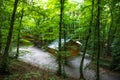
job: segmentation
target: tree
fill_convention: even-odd
[[[2,51],[2,26],[0,26],[0,55]]]
[[[8,65],[8,63],[9,59],[8,61],[9,55],[9,51],[8,53],[10,45],[12,39],[12,35],[14,26],[15,17],[16,9],[17,11],[18,0],[15,0],[14,5],[14,7],[11,18],[9,32],[7,38],[7,40],[4,52],[2,59],[1,73],[4,74],[8,74],[9,72]]]
[[[0,55],[2,52],[2,25],[3,27],[2,23],[2,19],[1,17],[0,22],[1,22],[0,25]],[[0,11],[1,14],[3,9],[2,10],[1,6],[3,6],[3,0],[0,2]],[[2,17],[2,14],[0,16]]]
[[[60,0],[60,16],[59,29],[59,46],[58,59],[58,73],[57,71],[58,75],[62,75],[62,61],[61,58],[62,60],[61,54],[62,46],[61,46],[62,32],[63,19],[63,15],[64,3],[65,0]]]
[[[20,24],[18,30],[18,34],[17,38],[18,36],[17,41],[17,49],[16,58],[18,58],[19,54],[19,50],[20,38],[20,34],[22,23],[23,16],[24,12],[24,9],[22,8],[20,20]]]
[[[2,38],[1,27],[0,28],[0,52],[2,48]]]
[[[120,53],[119,52],[120,48],[119,44],[120,46],[120,37],[119,39],[120,33],[119,32],[120,28],[119,27],[117,28],[118,32],[115,36],[115,38],[112,44],[112,56],[111,69],[115,71],[120,71],[120,59],[119,61],[120,57]]]
[[[84,76],[83,75],[83,65],[86,52],[88,44],[89,39],[91,34],[91,27],[93,23],[93,16],[94,4],[94,0],[92,0],[92,4],[91,17],[90,23],[89,27],[88,34],[86,37],[86,41],[85,46],[83,51],[83,55],[80,63],[80,80],[85,80]]]
[[[119,5],[118,5],[120,1],[119,0],[113,1],[115,0],[111,0],[110,5],[109,3],[110,7],[111,20],[111,24],[113,25],[110,25],[112,29],[111,28],[110,35],[109,36],[111,40],[110,39],[111,45],[110,46],[111,52],[112,60],[110,68],[115,71],[119,71],[120,69],[120,59],[119,61],[120,57],[120,51],[119,53],[120,45],[119,47],[120,43],[120,37],[119,39],[120,33],[119,34],[120,28],[120,26],[119,28],[120,24],[119,22],[120,20],[120,9],[119,11],[120,7]]]
[[[115,37],[114,36],[117,30],[116,31],[117,27],[115,25],[116,21],[115,21],[114,17],[116,17],[115,14],[116,14],[117,6],[116,5],[117,1],[110,0],[109,4],[108,5],[110,9],[109,11],[110,15],[110,20],[111,18],[110,25],[108,31],[107,41],[107,45],[106,50],[107,56],[111,56],[112,54],[112,50],[111,46],[113,42]],[[116,18],[116,19],[117,19],[118,18]]]
[[[98,7],[97,12],[97,24],[96,22],[97,26],[97,45],[98,43],[97,47],[98,45],[97,50],[97,73],[96,80],[100,80],[100,76],[99,73],[100,73],[99,69],[100,65],[99,66],[100,62],[99,64],[100,58],[100,0],[97,1],[97,7],[98,5],[97,9]],[[95,34],[96,34],[96,33],[95,32]]]

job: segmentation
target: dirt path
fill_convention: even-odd
[[[54,71],[56,71],[58,66],[56,60],[56,58],[49,53],[47,52],[45,52],[39,49],[34,47],[30,47],[26,48],[27,47],[23,47],[19,49],[22,50],[20,51],[26,50],[30,52],[29,54],[26,54],[19,57],[19,59],[25,62],[29,63],[33,65],[35,65],[42,68],[46,69],[50,69]],[[65,66],[65,72],[70,76],[75,78],[79,78],[79,68],[81,57],[79,56],[77,57],[75,57],[71,59],[69,59],[69,62],[70,66]],[[120,75],[115,75],[107,73],[103,73],[102,71],[101,76],[101,80],[120,80]],[[93,70],[85,69],[84,72],[86,73],[84,73],[87,80],[95,80],[95,72]],[[90,60],[89,59],[85,59],[84,62],[84,69],[90,62]]]

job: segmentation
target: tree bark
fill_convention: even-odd
[[[62,75],[62,66],[61,53],[61,45],[62,31],[62,25],[63,15],[64,1],[65,0],[60,0],[60,16],[59,29],[59,46],[58,59],[58,69],[57,73],[58,75]]]
[[[90,24],[87,37],[86,38],[85,48],[84,49],[82,59],[80,63],[80,80],[85,80],[83,73],[83,65],[86,52],[89,39],[91,35],[91,27],[93,23],[93,16],[94,4],[94,0],[92,0],[92,4],[91,17]]]
[[[0,55],[2,52],[2,29],[3,24],[2,20],[3,22],[3,17],[2,16],[4,15],[0,14],[1,17],[0,22],[1,20],[0,29]],[[1,8],[3,5],[3,0],[1,0],[0,5],[0,12],[1,14],[3,9]]]
[[[97,41],[98,45],[97,52],[97,74],[96,72],[97,76],[96,74],[96,80],[100,80],[100,74],[98,73],[100,73],[99,69],[100,65],[99,66],[100,54],[100,0],[98,0],[97,3],[98,6],[97,13],[98,11],[97,16],[97,39],[98,37]]]
[[[18,58],[19,54],[19,48],[20,38],[20,34],[22,22],[24,11],[24,10],[23,8],[21,12],[22,12],[20,19],[20,24],[18,29],[18,33],[17,44],[17,49],[16,58]]]
[[[0,55],[2,51],[2,26],[0,26]]]
[[[14,26],[15,16],[17,8],[18,0],[15,0],[14,5],[14,7],[11,18],[9,32],[7,38],[7,40],[4,52],[2,59],[2,70],[1,68],[3,75],[4,73],[7,74],[9,72],[8,67],[8,61],[9,53],[8,53],[10,45],[12,39],[12,35]]]
[[[64,29],[63,27],[64,30],[63,31],[64,36],[63,34],[64,38],[64,56],[63,69],[63,78],[65,78],[66,77],[65,66],[67,63],[67,57],[66,44],[66,26],[67,25],[63,24]]]

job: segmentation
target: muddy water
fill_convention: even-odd
[[[19,57],[19,59],[25,62],[29,63],[33,65],[35,65],[42,68],[46,69],[50,69],[54,71],[56,71],[58,67],[56,60],[56,58],[49,53],[47,52],[45,52],[35,47],[22,47],[21,46],[20,51],[25,51],[23,50],[29,51],[29,54],[26,54]],[[65,66],[65,72],[70,76],[75,78],[79,78],[79,68],[81,57],[79,56],[77,57],[75,57],[68,60],[68,64],[69,65]],[[86,68],[87,66],[90,62],[90,61],[89,59],[85,59],[84,62],[84,75],[87,80],[95,80],[95,72],[92,70],[90,70]],[[101,80],[120,80],[120,76],[117,76],[105,73],[103,74],[102,72],[101,76]]]

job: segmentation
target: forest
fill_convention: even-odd
[[[120,80],[120,34],[120,0],[0,0],[0,80]]]

